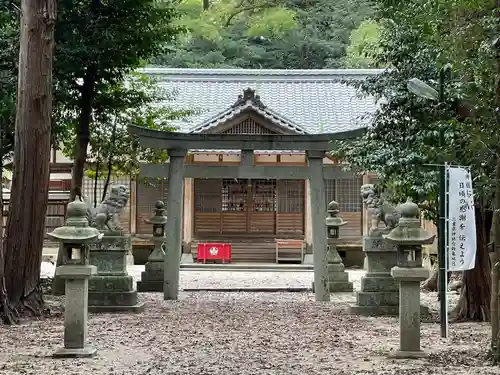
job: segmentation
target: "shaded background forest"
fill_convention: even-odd
[[[176,68],[212,68],[313,69],[350,67],[355,68],[376,67],[364,53],[374,47],[378,38],[378,25],[370,19],[376,12],[372,1],[364,0],[288,0],[278,1],[256,0],[182,0],[176,5],[182,16],[178,22],[188,31],[171,46],[171,51],[153,59],[151,64]]]

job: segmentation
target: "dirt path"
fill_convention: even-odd
[[[89,340],[99,351],[94,359],[53,359],[49,357],[62,342],[63,324],[61,316],[13,327],[0,327],[0,374],[70,375],[75,374],[110,375],[168,374],[185,375],[257,375],[261,374],[278,375],[309,375],[318,374],[341,375],[398,375],[445,374],[449,375],[498,374],[498,368],[490,367],[484,359],[488,341],[489,327],[485,324],[463,324],[450,326],[451,337],[448,341],[439,339],[439,325],[435,323],[422,323],[422,347],[432,354],[428,359],[416,361],[396,361],[387,359],[387,354],[398,347],[398,323],[396,318],[364,318],[346,315],[345,308],[347,302],[317,303],[311,293],[239,293],[181,292],[179,301],[162,301],[162,294],[144,294],[139,297],[146,302],[146,311],[141,314],[112,314],[90,315],[89,328]],[[433,309],[437,308],[435,295],[423,295]]]

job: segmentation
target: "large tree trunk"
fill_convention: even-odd
[[[71,200],[75,199],[75,197],[83,192],[82,186],[83,182],[85,165],[87,157],[88,146],[90,142],[90,125],[92,109],[91,106],[91,100],[85,92],[86,88],[83,88],[84,92],[82,92],[81,104],[82,104],[80,116],[76,132],[77,134],[74,153],[74,161],[72,175]]]
[[[0,225],[0,305],[2,309],[0,312],[0,317],[4,324],[14,324],[17,320],[13,312],[9,307],[8,297],[6,289],[5,278],[4,260],[3,243],[3,225]],[[2,177],[3,161],[3,149],[0,144],[0,177]],[[2,210],[2,222],[3,220],[3,183],[2,185],[2,194],[0,194],[0,206]],[[2,139],[2,134],[0,134],[0,143]],[[0,182],[2,179],[0,178]]]
[[[421,289],[426,291],[433,292],[437,291],[438,287],[439,269],[439,265],[438,261],[435,261],[432,266],[429,278],[422,283]]]
[[[492,283],[496,287],[492,287],[491,304],[495,314],[491,318],[496,320],[492,325],[492,350],[496,361],[500,361],[500,293],[499,289],[500,279],[500,271],[497,267]],[[497,161],[496,159],[495,194],[494,221],[493,232],[494,250],[493,258],[495,262],[500,262],[500,151],[498,148],[496,153]],[[500,108],[500,39],[497,38],[494,44],[496,58],[495,97],[496,107]],[[497,0],[495,14],[497,20],[500,20],[500,0]],[[497,112],[497,126],[500,125],[500,117]],[[496,263],[491,265],[495,267]]]
[[[486,233],[485,213],[483,206],[476,206],[475,214],[476,220],[476,229],[477,243],[475,269],[465,271],[463,274],[463,284],[460,297],[457,305],[452,312],[452,319],[455,321],[490,321],[491,280],[490,267]]]
[[[52,90],[52,67],[54,40],[54,29],[56,17],[56,0],[22,0],[19,64],[15,135],[15,143],[13,164],[14,168],[9,211],[4,248],[5,264],[5,287],[11,311],[21,313],[25,308],[36,314],[41,313],[43,302],[42,293],[39,284],[43,243],[45,232],[45,222],[48,200],[49,174],[51,134]]]
[[[94,96],[96,67],[89,67],[85,76],[83,84],[80,91],[80,111],[79,118],[76,129],[76,139],[74,153],[74,161],[72,175],[72,181],[71,198],[72,200],[83,193],[82,189],[85,165],[87,160],[88,147],[90,142],[90,125],[92,118],[92,104]]]

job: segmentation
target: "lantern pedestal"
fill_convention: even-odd
[[[165,215],[165,205],[163,201],[159,200],[155,202],[154,215],[149,219],[145,221],[153,226],[153,237],[154,249],[149,256],[145,267],[145,271],[141,273],[141,280],[137,282],[137,288],[138,292],[163,292],[165,274],[164,276],[165,252],[163,247],[165,240],[165,226],[167,222],[167,218]]]
[[[65,281],[65,288],[66,294],[65,301],[64,334],[64,347],[57,350],[53,356],[58,358],[79,357],[91,357],[96,353],[96,349],[86,345],[87,337],[88,292],[89,278],[97,273],[96,267],[89,265],[63,265],[56,268],[55,274]]]
[[[164,261],[165,253],[162,247],[165,239],[164,237],[154,237],[153,239],[155,248],[148,258],[148,261],[145,266],[145,270],[141,274],[141,280],[137,282],[137,288],[138,292],[163,292],[164,278]]]
[[[328,215],[325,220],[325,223],[327,231],[327,246],[326,250],[327,272],[327,278],[324,282],[329,293],[344,292],[353,292],[353,286],[352,282],[349,282],[348,274],[336,249],[340,236],[340,228],[348,223],[339,215],[339,204],[335,201],[331,201],[328,205],[327,211]],[[313,281],[312,286],[313,293],[315,290],[315,286]]]
[[[400,334],[400,349],[390,357],[401,358],[421,358],[427,355],[420,347],[420,316],[421,312],[420,299],[420,282],[426,280],[429,276],[429,271],[423,267],[415,268],[405,268],[396,266],[391,269],[391,275],[399,284],[399,297],[400,301],[399,312]]]
[[[89,312],[117,312],[121,311],[134,312],[142,312],[144,309],[144,303],[138,303],[137,293],[134,289],[133,277],[127,274],[127,257],[130,241],[130,237],[124,236],[122,232],[105,232],[105,233],[99,245],[91,249],[89,262],[97,267],[97,275],[92,277],[89,284]]]
[[[360,291],[356,293],[356,304],[349,306],[349,313],[367,316],[397,316],[399,311],[399,289],[398,284],[391,275],[391,268],[397,264],[397,250],[395,245],[390,245],[381,235],[386,234],[390,231],[386,230],[363,238],[363,250],[365,254],[366,267],[367,271],[364,277],[361,278],[361,286]]]
[[[327,252],[327,256],[328,262],[327,271],[328,277],[327,286],[330,293],[345,292],[353,292],[353,283],[349,281],[349,275],[345,270],[345,266],[343,265],[342,260],[336,249],[334,245],[329,245],[329,248]],[[314,291],[314,281],[312,285],[313,293]],[[330,242],[333,241],[329,239]]]

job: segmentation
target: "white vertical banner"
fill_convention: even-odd
[[[448,227],[447,249],[448,267],[448,271],[461,271],[473,269],[475,265],[476,250],[477,244],[475,218],[474,201],[471,175],[468,169],[461,167],[448,167]]]

